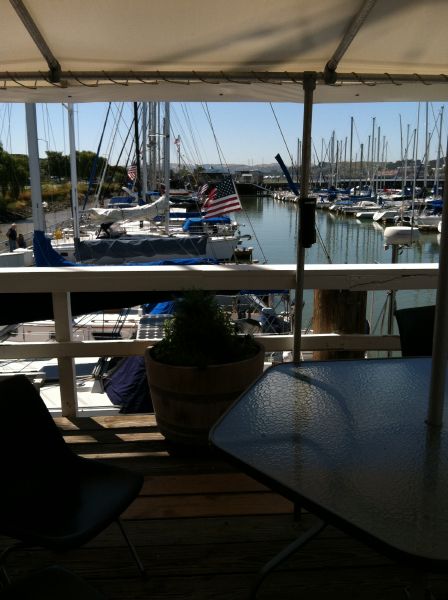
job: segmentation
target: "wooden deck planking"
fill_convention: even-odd
[[[108,462],[134,468],[144,474],[145,480],[141,495],[124,514],[125,526],[148,572],[146,580],[140,578],[117,527],[113,525],[85,547],[58,557],[39,549],[16,552],[9,561],[12,576],[55,562],[66,566],[85,578],[112,600],[212,599],[217,600],[246,600],[256,572],[277,552],[313,523],[314,517],[305,513],[299,521],[294,521],[291,503],[235,469],[212,452],[184,451],[171,447],[157,431],[153,416],[120,416],[68,420],[63,418],[55,419],[74,451],[88,457],[98,457]],[[401,599],[412,577],[410,572],[334,528],[328,528],[265,580],[259,595],[260,599],[278,600],[301,597],[313,600],[335,597]],[[448,578],[439,575],[432,577],[432,588],[440,598],[448,599]],[[5,538],[0,538],[0,549],[9,541]]]

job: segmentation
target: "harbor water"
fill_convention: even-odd
[[[381,263],[390,264],[392,260],[392,248],[385,249],[384,238],[384,226],[372,221],[360,221],[351,216],[335,215],[328,211],[316,210],[317,241],[311,248],[306,250],[306,264],[372,264]],[[278,201],[270,197],[252,197],[246,196],[242,198],[243,210],[237,217],[242,226],[242,232],[253,236],[249,243],[254,246],[254,256],[260,263],[283,264],[292,264],[296,262],[298,222],[298,204]],[[420,239],[409,248],[403,247],[399,252],[398,263],[427,263],[438,262],[440,233],[432,232],[421,233]],[[372,334],[387,333],[388,292],[377,291],[368,293],[368,303],[367,316]],[[435,303],[435,290],[403,290],[396,293],[396,308],[402,308]],[[304,327],[312,327],[313,295],[312,291],[306,289],[304,296],[303,323]]]

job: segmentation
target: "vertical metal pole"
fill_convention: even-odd
[[[432,366],[427,423],[432,426],[441,427],[443,422],[443,414],[445,395],[445,384],[448,353],[448,240],[447,232],[448,228],[448,161],[445,162],[442,219],[442,230],[440,244],[438,281],[435,317],[432,356]]]
[[[143,102],[142,109],[142,180],[141,185],[143,200],[144,204],[148,203],[147,195],[148,185],[147,153],[147,139],[148,141],[147,126],[148,112],[147,110],[148,106],[148,102]]]
[[[170,211],[169,207],[170,187],[170,102],[165,102],[164,131],[164,170],[165,192],[166,203],[165,212],[165,229],[166,233],[169,233],[169,219]]]
[[[134,132],[135,142],[136,164],[137,172],[135,186],[138,196],[139,202],[141,198],[141,167],[140,154],[139,131],[138,108],[138,103],[134,101],[133,105],[134,111]]]
[[[428,122],[428,102],[425,103],[425,143],[424,166],[424,176],[423,185],[425,189],[425,195],[427,192],[426,187],[427,189],[428,169],[428,165],[429,157],[428,159],[429,145]]]
[[[76,152],[74,118],[73,103],[68,103],[67,107],[68,113],[69,144],[70,150],[70,165],[71,187],[71,194],[72,212],[73,222],[74,240],[80,240],[79,217],[79,211],[77,179]]]
[[[395,307],[396,291],[390,289],[389,294],[388,318],[387,333],[391,336],[393,332],[393,328]],[[399,245],[395,244],[392,244],[392,264],[398,263],[399,249]],[[388,357],[392,357],[392,352],[388,350]]]
[[[350,153],[349,174],[349,189],[351,189],[352,179],[352,163],[353,143],[353,130],[354,120],[352,116],[351,118],[351,122],[350,143]]]
[[[150,115],[149,138],[149,168],[150,174],[149,187],[151,191],[155,191],[157,188],[157,148],[159,144],[157,136],[158,132],[157,123],[157,108],[155,102],[150,102]]]
[[[440,178],[439,175],[440,164],[441,144],[442,128],[443,116],[444,106],[442,106],[440,113],[440,124],[438,140],[437,156],[436,161],[435,173],[434,192],[436,196],[438,195],[439,183]]]
[[[34,230],[45,231],[45,223],[42,202],[39,156],[37,128],[36,107],[34,103],[26,103],[25,106],[27,130],[28,149],[31,191],[32,211]]]
[[[300,194],[300,202],[302,202],[308,197],[309,191],[309,184],[311,169],[311,155],[312,141],[311,137],[312,127],[313,97],[314,90],[316,86],[316,74],[313,72],[305,72],[303,81],[304,97],[304,110],[303,125],[302,148],[302,160]],[[303,302],[304,274],[305,258],[305,249],[300,238],[300,233],[298,233],[297,252],[296,280],[295,297],[294,322],[293,357],[293,362],[300,362],[301,348],[301,337]]]

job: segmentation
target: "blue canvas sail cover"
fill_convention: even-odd
[[[43,267],[75,266],[74,263],[65,259],[52,247],[50,239],[48,239],[43,231],[36,230],[33,235],[33,239],[34,261],[36,266]]]
[[[227,216],[223,216],[219,217],[213,217],[209,218],[195,217],[187,218],[184,223],[182,227],[183,231],[191,231],[196,229],[203,224],[212,225],[216,225],[231,224],[231,219]]]
[[[143,263],[178,258],[197,258],[206,254],[207,236],[192,236],[181,238],[174,237],[160,238],[148,238],[143,236],[139,238],[124,238],[100,239],[84,241],[78,241],[76,245],[76,254],[81,262],[87,262],[97,265],[117,265]]]

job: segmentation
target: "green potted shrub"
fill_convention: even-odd
[[[185,444],[204,445],[208,443],[208,434],[211,427],[236,398],[240,396],[263,371],[264,357],[264,347],[248,335],[238,335],[229,317],[218,304],[213,294],[200,290],[188,290],[176,303],[173,318],[166,321],[164,338],[144,353],[149,385],[156,418],[160,430],[167,440]]]

